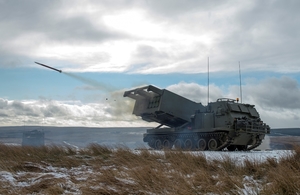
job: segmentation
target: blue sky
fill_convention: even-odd
[[[186,74],[182,73],[160,74],[136,74],[122,73],[80,72],[73,72],[72,74],[86,79],[96,83],[107,85],[112,91],[103,90],[101,88],[88,91],[83,89],[85,85],[93,87],[94,85],[74,78],[62,73],[59,73],[35,64],[36,67],[18,68],[4,68],[0,69],[1,74],[0,85],[2,92],[1,97],[17,100],[30,99],[37,99],[40,97],[51,99],[64,100],[68,100],[72,95],[78,95],[73,97],[79,99],[83,98],[91,93],[101,94],[104,95],[115,90],[129,89],[144,85],[154,85],[161,88],[165,88],[173,84],[182,82],[191,83],[196,83],[203,86],[207,86],[208,82],[208,74],[204,73]],[[240,84],[238,65],[237,66],[237,70],[233,72],[227,72],[226,74],[218,72],[210,72],[209,77],[210,84],[214,84],[223,88],[225,94],[228,86]],[[243,86],[247,80],[254,80],[258,81],[264,79],[272,77],[279,78],[283,76],[287,76],[294,79],[299,83],[300,78],[298,73],[281,73],[261,71],[260,72],[250,71],[252,72],[241,73]]]
[[[42,95],[49,98],[60,98],[62,101],[69,94],[78,87],[88,85],[85,83],[68,76],[45,68],[40,68],[37,64],[35,68],[25,68],[5,69],[1,69],[0,85],[3,90],[1,95],[10,98],[19,100],[26,99],[35,99]],[[109,85],[114,89],[117,90],[152,84],[164,88],[175,83],[178,83],[182,81],[187,82],[193,82],[205,85],[207,85],[207,73],[195,74],[182,74],[178,73],[168,74],[137,74],[115,73],[93,73],[89,72],[83,73],[77,72],[72,74],[104,84]],[[238,80],[238,75],[233,75],[237,77],[227,81],[227,85]],[[216,78],[216,81],[220,84],[223,79]],[[99,90],[97,91],[105,93],[105,90]],[[211,74],[211,79],[213,79],[213,74]]]
[[[188,0],[183,2],[178,0],[146,1],[141,0],[95,1],[38,1],[32,0],[20,2],[14,0],[8,1],[0,1],[0,97],[0,126],[20,125],[95,126],[140,126],[150,125],[131,115],[133,101],[122,97],[123,91],[140,86],[151,84],[161,88],[165,88],[198,102],[207,103],[207,66],[209,57],[210,71],[210,101],[223,97],[235,98],[239,96],[239,61],[241,66],[242,76],[243,99],[245,103],[255,104],[263,120],[273,127],[299,127],[300,98],[300,61],[299,54],[300,46],[299,29],[300,15],[297,9],[300,5],[297,1],[264,1],[254,0],[243,2],[230,0],[221,2]],[[35,61],[63,70],[62,74],[35,64]]]

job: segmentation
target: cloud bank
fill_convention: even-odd
[[[299,127],[300,121],[299,113],[300,109],[299,99],[300,95],[300,84],[294,79],[284,76],[280,78],[269,78],[265,79],[261,82],[254,83],[252,82],[242,86],[243,103],[254,104],[262,119],[273,128]],[[180,83],[168,87],[168,89],[179,94],[197,102],[202,102],[205,106],[207,103],[207,86],[203,86],[193,83]],[[221,97],[226,97],[233,98],[240,97],[240,86],[230,86],[227,89],[223,89],[214,85],[210,85],[210,101],[215,101]]]
[[[122,92],[112,92],[105,102],[91,103],[83,103],[79,101],[70,101],[68,102],[43,99],[35,100],[13,101],[4,99],[0,99],[0,126],[17,125],[44,125],[67,126],[135,126],[151,126],[155,127],[157,123],[148,123],[132,115],[134,101],[128,98],[123,98]],[[280,78],[270,78],[265,80],[258,85],[247,85],[243,86],[243,103],[247,103],[255,105],[263,120],[273,128],[286,127],[298,127],[300,120],[298,113],[300,112],[300,105],[297,99],[300,95],[300,88],[298,83],[294,80],[286,77]],[[183,83],[171,85],[167,89],[194,101],[207,105],[207,87],[194,83]],[[239,86],[232,86],[225,91],[219,87],[212,84],[210,87],[210,102],[222,97],[240,97],[239,90]]]
[[[139,120],[131,114],[128,108],[132,108],[132,104],[124,99],[122,103],[122,107],[118,106],[121,105],[114,100],[108,99],[106,103],[95,103],[83,104],[79,101],[71,101],[67,102],[50,100],[35,100],[13,101],[4,99],[0,99],[0,126],[21,126],[25,125],[56,126],[69,126],[108,127],[112,126],[116,127],[131,126],[133,122],[138,126],[147,126],[147,124]]]
[[[244,70],[251,71],[300,72],[298,52],[300,46],[299,31],[299,13],[297,9],[300,5],[299,1],[263,1],[255,0],[246,2],[232,1],[212,2],[191,0],[183,2],[178,0],[150,1],[129,0],[111,1],[95,1],[91,0],[81,1],[41,1],[31,0],[22,2],[5,0],[0,2],[0,29],[6,29],[0,32],[1,53],[0,60],[0,66],[5,67],[18,66],[30,66],[29,59],[39,59],[49,62],[53,61],[68,71],[119,72],[151,74],[161,74],[175,72],[188,73],[205,72],[206,58],[210,57],[214,66],[210,71],[230,71],[234,70],[238,61],[242,62]]]
[[[174,0],[153,1],[135,0],[100,1],[90,0],[43,1],[31,0],[26,1],[2,0],[0,4],[0,69],[27,68],[39,68],[32,63],[38,60],[69,73],[70,76],[88,85],[89,89],[100,89],[111,94],[107,101],[83,103],[82,99],[70,102],[66,96],[59,101],[49,99],[19,100],[5,98],[5,91],[0,96],[0,125],[21,125],[25,124],[105,126],[149,125],[131,115],[132,105],[131,100],[124,99],[121,94],[105,83],[97,83],[86,78],[75,77],[71,72],[117,72],[131,75],[136,74],[161,74],[178,73],[187,75],[206,72],[208,56],[210,60],[210,71],[223,76],[235,72],[239,61],[241,62],[243,74],[248,75],[243,85],[243,102],[255,104],[263,119],[273,127],[299,127],[300,95],[299,86],[300,59],[298,53],[300,49],[299,27],[300,13],[300,1],[261,0],[243,1],[201,1],[190,0],[186,1]],[[167,87],[168,89],[198,102],[207,103],[207,87],[193,82],[183,81]],[[210,102],[220,97],[239,98],[239,86],[212,82],[210,86]],[[259,73],[252,77],[248,76]]]

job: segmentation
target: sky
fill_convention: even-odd
[[[300,86],[300,35],[300,11],[299,13],[300,1],[260,0],[241,1],[233,0],[216,1],[190,0],[183,1],[177,0],[118,0],[114,1],[106,0],[47,0],[43,1],[33,0],[22,1],[12,0],[0,0],[0,126],[14,126],[33,125],[109,127],[118,126],[157,126],[158,124],[148,123],[132,115],[134,100],[123,97],[124,91],[151,84],[163,89],[167,89],[204,105],[221,97],[235,98],[240,97],[242,102],[255,105],[263,121],[273,128],[291,128],[300,126]],[[47,64],[63,71],[61,73],[39,66],[35,62]],[[206,98],[209,84],[209,100]],[[242,96],[240,92],[240,81],[242,88]],[[241,71],[241,81],[239,74],[239,66]],[[208,80],[208,63],[209,65],[209,83]]]

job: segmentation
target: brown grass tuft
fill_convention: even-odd
[[[95,144],[91,144],[86,148],[80,150],[64,146],[25,147],[0,145],[0,194],[246,194],[300,194],[300,147],[295,147],[294,152],[279,160],[270,158],[263,162],[245,158],[242,163],[225,154],[220,159],[208,160],[203,152],[171,151],[132,150],[122,146],[111,148]]]

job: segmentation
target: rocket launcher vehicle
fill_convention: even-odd
[[[126,91],[123,96],[131,98],[135,100],[135,105],[133,109],[133,114],[140,117],[145,121],[150,122],[155,122],[159,124],[156,128],[148,129],[144,135],[143,139],[152,149],[172,149],[170,148],[189,150],[227,150],[231,151],[238,150],[252,150],[260,145],[266,134],[270,134],[270,127],[262,121],[254,105],[240,103],[236,100],[227,98],[220,98],[214,102],[210,102],[205,106],[200,103],[195,102],[165,89],[160,89],[154,86],[151,85]]]

